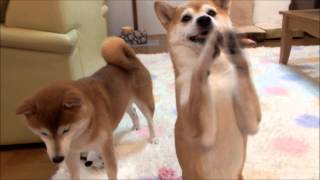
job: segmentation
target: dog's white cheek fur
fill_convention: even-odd
[[[170,41],[170,44],[176,44],[187,43],[188,39],[188,35],[189,35],[195,31],[195,26],[191,25],[195,22],[194,17],[191,21],[191,22],[186,23],[186,24],[179,22],[178,23],[175,27],[175,29],[169,32],[171,37],[169,41]],[[193,14],[193,10],[191,8],[187,8],[182,14],[181,17],[182,17],[187,14]]]
[[[61,137],[60,143],[60,147],[61,153],[62,155],[67,156],[69,154],[70,146],[72,138],[73,137],[69,137],[72,135]]]
[[[186,40],[187,35],[185,31],[184,32],[182,27],[181,29],[179,26],[177,27],[172,31],[169,34],[170,38],[169,40],[170,44],[181,44],[187,41]]]
[[[46,146],[47,153],[49,157],[50,161],[54,156],[54,150],[55,148],[54,141],[48,137],[44,137],[40,136],[41,140],[42,139]]]

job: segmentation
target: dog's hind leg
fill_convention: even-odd
[[[116,180],[117,178],[117,163],[114,150],[112,138],[112,134],[110,134],[108,138],[106,140],[101,147],[100,152],[101,155],[103,159],[106,172],[108,176],[108,179]]]
[[[137,103],[138,106],[141,111],[145,117],[147,121],[149,132],[149,139],[150,143],[157,143],[155,137],[156,137],[154,127],[153,115],[154,113],[152,108],[149,108],[151,107],[142,103]]]
[[[231,63],[235,66],[237,78],[237,82],[235,90],[233,96],[234,99],[233,104],[235,111],[237,119],[239,128],[244,134],[255,134],[258,130],[258,126],[261,119],[261,113],[259,101],[253,84],[250,75],[249,66],[242,52],[238,41],[234,33],[230,30],[225,32],[224,33],[224,50],[228,57]]]
[[[154,115],[154,100],[151,88],[150,91],[145,91],[144,93],[140,93],[136,94],[136,105],[138,106],[142,113],[145,117],[146,118],[149,130],[149,141],[152,143],[156,143],[154,125],[153,117]],[[150,93],[145,93],[148,92]]]
[[[149,139],[150,143],[156,143],[156,141],[155,136],[156,138],[154,127],[154,123],[153,119],[154,111],[153,104],[152,107],[149,103],[149,105],[142,102],[137,102],[137,106],[138,106],[142,113],[145,117],[147,121],[149,132]]]
[[[139,118],[137,114],[136,109],[132,106],[134,105],[130,104],[127,110],[127,112],[131,119],[133,123],[132,131],[133,130],[138,130],[140,129],[140,125]]]

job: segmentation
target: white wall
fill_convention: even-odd
[[[121,27],[126,26],[133,26],[132,6],[131,0],[107,0],[108,11],[107,14],[108,34],[111,35],[119,35],[121,31]]]
[[[139,25],[139,29],[145,29],[150,34],[163,34],[166,32],[165,31],[158,20],[154,11],[154,0],[137,0],[138,18]],[[187,0],[166,0],[168,1],[172,4],[174,5],[178,5],[182,3]]]
[[[132,4],[131,0],[107,0],[108,10],[107,18],[108,20],[108,31],[109,35],[120,35],[121,27],[126,26],[133,26]],[[148,34],[161,34],[165,33],[156,16],[154,10],[154,0],[137,0],[138,21],[140,30],[144,29],[147,30]],[[186,0],[167,0],[173,4],[179,4]]]
[[[292,0],[255,0],[254,14],[254,18],[253,20],[254,24],[268,24],[275,25],[273,24],[280,25],[281,25],[282,21],[282,17],[279,13],[279,11],[284,10],[288,10],[288,7],[291,1]]]

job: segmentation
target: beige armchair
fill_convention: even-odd
[[[39,142],[39,139],[31,133],[25,126],[22,117],[15,116],[15,110],[18,105],[24,98],[32,93],[37,89],[53,81],[65,79],[77,79],[89,75],[99,68],[103,66],[104,62],[100,55],[100,45],[106,34],[106,30],[105,19],[102,15],[103,0],[87,0],[77,1],[55,0],[29,0],[25,1],[17,0],[10,0],[6,11],[5,20],[1,27],[1,96],[1,145],[16,144]]]

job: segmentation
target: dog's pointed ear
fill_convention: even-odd
[[[19,115],[25,115],[25,116],[34,114],[36,112],[36,108],[34,104],[29,100],[25,100],[16,110],[16,114]]]
[[[71,90],[67,92],[66,92],[63,99],[63,104],[62,104],[64,108],[69,109],[75,108],[76,107],[80,107],[82,105],[82,101],[81,96],[79,93],[72,90]]]
[[[231,0],[210,0],[212,1],[216,4],[222,9],[226,11],[229,11],[231,4]]]
[[[156,0],[155,5],[154,3],[154,8],[157,16],[163,26],[167,29],[168,25],[174,16],[176,9],[176,7],[163,0]]]

